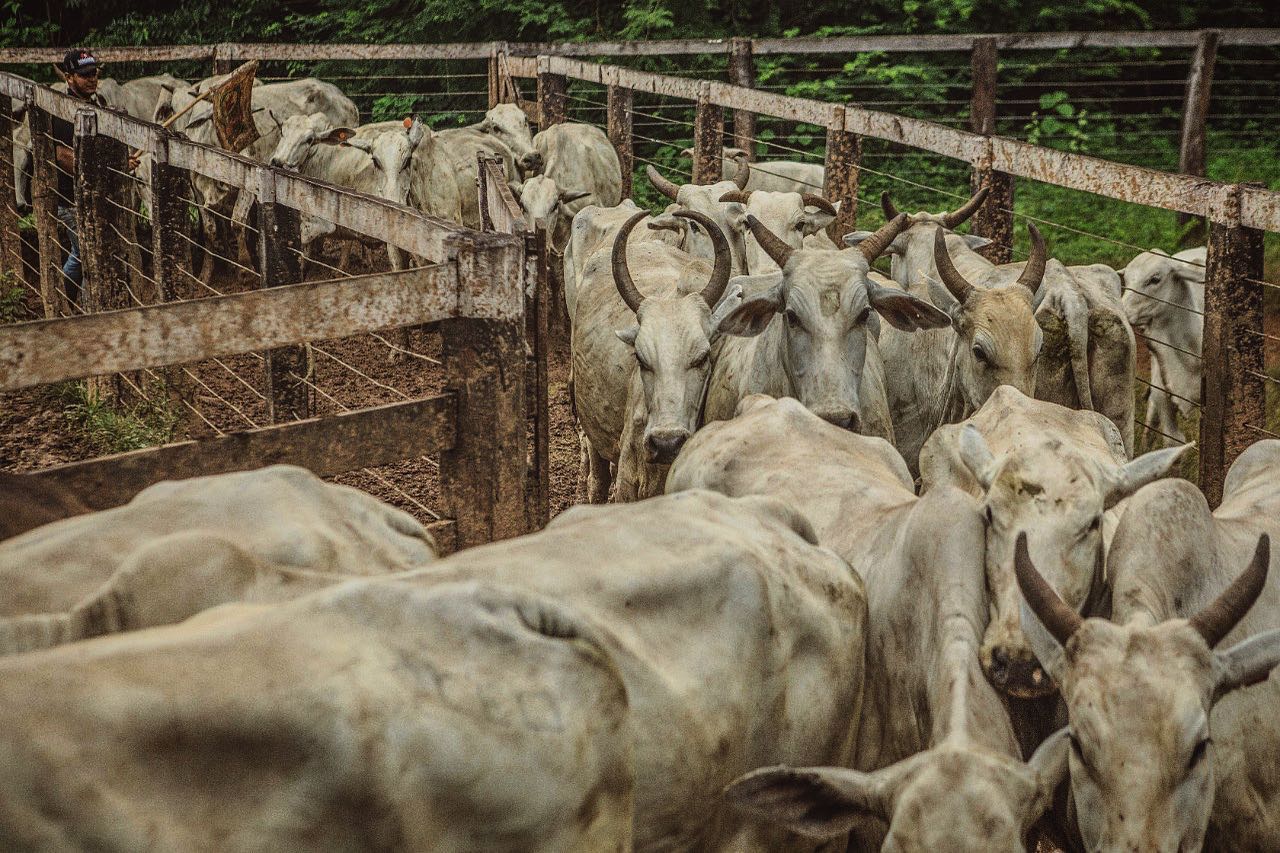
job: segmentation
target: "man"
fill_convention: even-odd
[[[67,257],[62,268],[66,283],[67,297],[74,304],[79,306],[82,274],[75,196],[74,130],[71,123],[56,116],[52,117],[52,132],[55,142],[55,158],[58,169],[56,215],[66,230],[67,238]],[[106,106],[97,94],[99,69],[96,59],[90,51],[83,49],[69,50],[56,69],[67,85],[68,94],[99,106]]]

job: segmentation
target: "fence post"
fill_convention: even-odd
[[[213,57],[213,66],[212,71],[213,75],[222,75],[231,73],[234,68],[234,49],[232,45],[227,43],[221,43],[214,46]]]
[[[621,86],[610,84],[607,88],[607,130],[608,136],[618,156],[622,181],[622,198],[631,198],[633,189],[634,157],[632,125],[633,91]]]
[[[63,262],[56,216],[58,201],[57,187],[59,170],[55,160],[55,146],[52,136],[52,116],[33,102],[28,108],[28,120],[31,132],[32,162],[31,202],[37,237],[39,258],[38,262],[40,288],[45,318],[54,318],[70,314],[61,266]]]
[[[746,88],[755,88],[755,75],[752,40],[748,38],[733,38],[730,43],[729,64],[729,83]],[[747,160],[754,162],[756,158],[754,143],[756,127],[756,115],[750,111],[735,109],[733,115],[733,146],[747,151]]]
[[[191,296],[190,281],[183,281],[183,270],[191,273],[189,244],[184,238],[191,230],[187,214],[187,203],[184,198],[184,190],[188,184],[184,171],[170,165],[168,140],[174,135],[166,131],[157,129],[151,139],[152,159],[149,178],[151,190],[150,215],[152,230],[152,250],[154,275],[159,302],[168,302]]]
[[[567,100],[568,84],[566,76],[550,73],[550,57],[538,56],[537,94],[539,130],[543,130],[567,120]]]
[[[532,234],[525,234],[526,247],[525,266],[526,285],[524,292],[533,296],[526,298],[526,337],[532,354],[529,362],[525,388],[529,407],[528,416],[532,423],[532,442],[529,448],[527,506],[529,531],[542,529],[549,521],[549,446],[548,358],[551,344],[550,323],[550,302],[553,297],[549,264],[551,236],[545,229],[536,227]]]
[[[446,389],[458,397],[455,446],[441,453],[439,470],[442,505],[455,522],[457,548],[464,548],[525,533],[528,528],[526,497],[527,451],[523,319],[501,320],[461,317],[440,322]],[[468,240],[455,242],[451,248],[458,268],[460,292],[469,292],[489,285],[494,279],[524,274],[523,245],[515,252],[476,247]]]
[[[1263,330],[1263,248],[1262,231],[1239,225],[1239,195],[1222,222],[1210,222],[1205,283],[1202,388],[1203,405],[1200,423],[1200,486],[1211,508],[1220,504],[1226,471],[1242,451],[1259,436],[1249,425],[1260,427],[1265,423],[1264,339],[1260,334]]]
[[[7,156],[0,158],[0,276],[8,280],[11,285],[19,284],[23,279],[22,243],[16,207],[15,167],[12,161],[12,146],[7,146]],[[11,140],[17,124],[14,118],[10,98],[0,96],[0,140]]]
[[[1190,65],[1186,84],[1180,146],[1179,171],[1186,175],[1205,176],[1206,152],[1205,135],[1217,50],[1222,33],[1215,30],[1202,31]],[[1183,248],[1200,245],[1205,241],[1204,219],[1195,218],[1196,224],[1185,233],[1180,242]],[[1178,213],[1179,228],[1184,228],[1193,218],[1189,214]]]
[[[300,212],[276,201],[276,174],[271,168],[259,168],[258,217],[261,287],[266,288],[298,283],[302,280],[301,257]],[[268,421],[273,424],[310,417],[308,388],[301,378],[308,376],[308,361],[305,344],[269,349],[265,354],[265,372],[263,393],[266,398]]]
[[[81,282],[78,289],[68,280],[64,283],[73,312],[76,306],[85,313],[96,313],[124,307],[119,297],[123,275],[119,258],[122,247],[110,238],[106,230],[110,214],[108,200],[114,182],[108,169],[110,153],[97,131],[97,113],[89,108],[76,111],[73,129],[73,150],[75,161],[75,204],[82,272]],[[91,377],[87,382],[91,395],[105,403],[121,400],[123,389],[118,375]]]
[[[844,107],[835,107],[832,111],[832,118],[827,130],[826,155],[824,167],[825,183],[823,190],[825,197],[834,204],[839,203],[839,214],[827,227],[828,236],[839,246],[844,235],[856,229],[857,213],[857,195],[861,149],[861,137],[845,130],[846,111]]]
[[[488,109],[492,109],[500,103],[500,89],[498,50],[496,44],[491,46],[488,59],[487,76],[488,100],[487,99]]]
[[[970,229],[972,233],[986,237],[994,241],[978,252],[997,265],[1012,262],[1014,180],[1011,175],[992,169],[992,150],[989,142],[973,170],[971,177],[971,191],[976,192],[983,186],[990,186],[990,193],[971,221]],[[972,81],[971,110],[971,127],[974,132],[988,137],[995,134],[998,48],[995,38],[974,39],[971,57]]]
[[[721,180],[723,173],[723,107],[710,101],[710,83],[703,82],[700,86],[696,110],[694,134],[694,150],[692,183],[702,185],[711,184]]]

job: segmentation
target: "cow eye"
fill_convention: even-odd
[[[980,345],[975,345],[972,349],[973,355],[978,364],[984,367],[990,367],[990,357]]]
[[[795,328],[800,328],[802,325],[798,314],[792,309],[788,308],[785,312],[785,316],[788,326]]]
[[[1159,273],[1152,275],[1148,281],[1148,284],[1153,285],[1158,284],[1163,276]]]
[[[858,324],[862,324],[866,323],[870,316],[871,308],[868,306],[863,309],[857,316],[856,321]]]
[[[1193,770],[1205,757],[1207,753],[1207,748],[1211,741],[1209,738],[1204,738],[1198,742],[1193,750],[1188,763],[1188,770]]]

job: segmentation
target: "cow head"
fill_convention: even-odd
[[[905,286],[911,284],[910,277],[931,267],[935,230],[944,229],[951,232],[972,217],[983,204],[990,191],[984,186],[957,210],[937,214],[923,211],[908,215],[908,226],[890,245],[886,250],[891,259],[891,274],[894,280]],[[991,244],[989,239],[972,234],[955,236],[971,250],[976,250]],[[900,214],[886,191],[881,196],[881,204],[886,220],[890,221]],[[847,240],[856,238],[860,232],[854,232]]]
[[[651,165],[646,167],[646,173],[653,187],[664,196],[685,209],[695,211],[711,221],[729,238],[733,261],[732,271],[736,274],[745,274],[748,269],[745,262],[746,250],[742,234],[731,226],[728,217],[728,206],[719,200],[727,193],[743,189],[749,177],[749,167],[744,160],[732,181],[722,181],[707,185],[690,184],[678,185],[665,178]],[[684,223],[686,229],[685,250],[695,256],[710,260],[714,254],[714,237],[695,220]]]
[[[534,149],[532,132],[527,117],[522,109],[517,105],[508,103],[496,105],[487,112],[484,119],[475,127],[482,133],[493,136],[510,148],[522,173],[527,175],[539,173],[543,167],[542,155]]]
[[[1022,628],[1019,595],[1014,569],[1015,538],[1021,535],[1051,586],[1077,611],[1098,608],[1104,594],[1103,513],[1149,483],[1163,477],[1190,445],[1155,451],[1122,466],[1106,465],[1052,436],[1044,437],[996,459],[978,429],[970,423],[960,430],[958,440],[960,458],[983,492],[983,512],[986,525],[986,569],[991,611],[980,652],[981,665],[991,682],[999,689],[1017,698],[1034,698],[1052,693],[1056,688],[1032,652]]]
[[[1210,728],[1212,706],[1225,693],[1263,681],[1280,661],[1280,629],[1264,632],[1221,652],[1214,648],[1247,613],[1264,588],[1270,559],[1269,536],[1262,535],[1249,566],[1227,589],[1190,619],[1175,619],[1153,624],[1149,618],[1136,618],[1121,626],[1098,618],[1082,619],[1037,571],[1023,537],[1018,540],[1015,562],[1018,582],[1026,599],[1028,624],[1034,620],[1033,646],[1059,684],[1069,714],[1070,776],[1081,835],[1088,850],[1197,851],[1203,842],[1215,793],[1214,750]]]
[[[412,171],[411,164],[413,156],[419,145],[430,135],[430,131],[418,118],[413,118],[401,129],[379,133],[365,143],[374,167],[383,179],[382,197],[400,204],[407,204],[410,188]],[[347,142],[348,146],[363,141],[353,139]]]
[[[905,225],[905,217],[897,218],[859,244],[856,251],[795,249],[749,214],[746,220],[755,239],[781,272],[741,278],[745,292],[741,303],[726,318],[721,330],[740,336],[758,336],[773,324],[776,330],[764,345],[776,348],[777,361],[785,372],[789,392],[815,414],[836,425],[857,431],[862,421],[860,391],[868,350],[868,335],[877,336],[880,316],[903,331],[946,327],[949,317],[929,303],[897,289],[881,286],[867,278],[871,263]]]
[[[591,195],[589,191],[558,187],[556,181],[544,175],[535,175],[516,186],[521,206],[536,225],[550,230],[553,234],[553,245],[563,246],[567,240],[568,223],[577,211],[586,205],[579,205],[572,209],[567,206]]]
[[[349,128],[334,128],[332,120],[323,113],[318,112],[307,115],[291,115],[280,124],[280,138],[268,161],[271,166],[298,171],[321,143],[339,144],[355,136],[355,132]]]
[[[956,333],[955,350],[951,358],[954,382],[969,412],[975,410],[1001,385],[1010,385],[1029,396],[1034,394],[1036,361],[1043,342],[1043,334],[1034,316],[1047,261],[1047,248],[1037,228],[1029,225],[1032,242],[1031,256],[1015,285],[1003,288],[990,288],[970,283],[956,269],[948,252],[946,230],[934,226],[934,266],[941,282],[929,277],[928,284],[931,301],[949,315]]]
[[[936,747],[871,773],[832,767],[764,768],[745,775],[725,789],[724,798],[740,809],[781,824],[793,832],[816,839],[835,839],[868,821],[888,823],[888,831],[881,850],[896,853],[933,850],[1021,852],[1030,829],[1052,803],[1054,790],[1066,773],[1068,743],[1063,732],[1047,740],[1027,762],[976,747],[962,739],[949,739]]]
[[[1121,272],[1123,279],[1123,306],[1128,320],[1136,329],[1145,330],[1157,327],[1163,317],[1184,322],[1201,321],[1194,313],[1202,311],[1205,268],[1202,262],[1198,264],[1173,258],[1159,248],[1136,256]]]
[[[702,289],[667,298],[645,297],[633,281],[627,261],[627,241],[634,226],[649,214],[643,210],[630,217],[615,237],[612,256],[613,277],[621,297],[637,316],[637,325],[617,331],[618,338],[633,348],[648,414],[642,439],[650,463],[670,464],[686,440],[698,427],[703,396],[711,367],[711,344],[723,315],[716,309],[724,296],[730,275],[730,254],[727,241],[711,221],[695,211],[677,211],[674,215],[698,222],[713,235],[715,260],[710,279]]]
[[[833,221],[837,213],[836,208],[822,196],[810,193],[747,191],[736,190],[722,195],[718,200],[726,206],[723,215],[728,227],[733,230],[744,247],[746,270],[753,275],[776,271],[778,267],[752,235],[746,221],[748,215],[753,216],[788,245],[795,249],[801,248],[804,237],[815,233]]]

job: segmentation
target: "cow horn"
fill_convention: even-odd
[[[796,250],[772,232],[753,215],[748,214],[746,218],[747,224],[756,240],[765,252],[780,268],[784,268],[787,262]]]
[[[696,211],[684,210],[672,212],[674,216],[690,219],[697,222],[706,230],[714,248],[714,263],[711,276],[701,295],[709,308],[714,308],[723,295],[730,277],[732,256],[728,241],[719,226],[710,218]]]
[[[1262,592],[1267,578],[1270,555],[1269,535],[1265,533],[1260,537],[1251,563],[1236,580],[1211,603],[1190,619],[1190,623],[1212,648],[1226,636],[1245,615]]]
[[[724,193],[719,199],[719,203],[727,203],[734,202],[743,204],[747,204],[751,195],[751,191],[736,190]]]
[[[1039,573],[1033,564],[1028,549],[1026,532],[1019,532],[1015,547],[1015,572],[1018,584],[1028,605],[1046,629],[1063,646],[1083,623],[1080,615],[1065,603]]]
[[[828,200],[821,196],[813,193],[801,193],[802,199],[805,206],[810,206],[815,207],[832,216],[838,215],[836,208]]]
[[[891,221],[899,215],[899,211],[893,204],[887,191],[883,191],[880,198],[881,206],[886,222]]]
[[[646,167],[646,174],[653,187],[661,194],[673,201],[677,201],[679,187],[659,173],[651,164]]]
[[[1034,223],[1029,223],[1028,228],[1032,246],[1030,256],[1024,269],[1016,282],[1027,288],[1034,297],[1041,285],[1047,264],[1047,248],[1044,240],[1040,232]]]
[[[946,246],[945,237],[945,229],[938,227],[935,234],[934,258],[935,264],[942,282],[959,303],[963,305],[969,298],[973,291],[973,287],[958,271],[953,264]]]
[[[626,251],[628,238],[634,226],[650,214],[646,211],[639,211],[631,216],[622,227],[615,238],[612,253],[612,268],[615,284],[623,300],[633,312],[637,312],[645,297],[640,292],[631,277],[627,263]]]
[[[744,157],[737,160],[737,168],[732,180],[739,190],[745,191],[749,180],[751,170],[749,161]]]
[[[976,193],[962,206],[956,210],[943,215],[942,220],[944,225],[949,229],[954,229],[969,219],[982,205],[990,191],[990,186],[984,186]]]
[[[909,217],[905,214],[900,214],[893,219],[887,222],[869,237],[857,244],[857,248],[870,263],[875,261],[889,246],[909,225]]]

